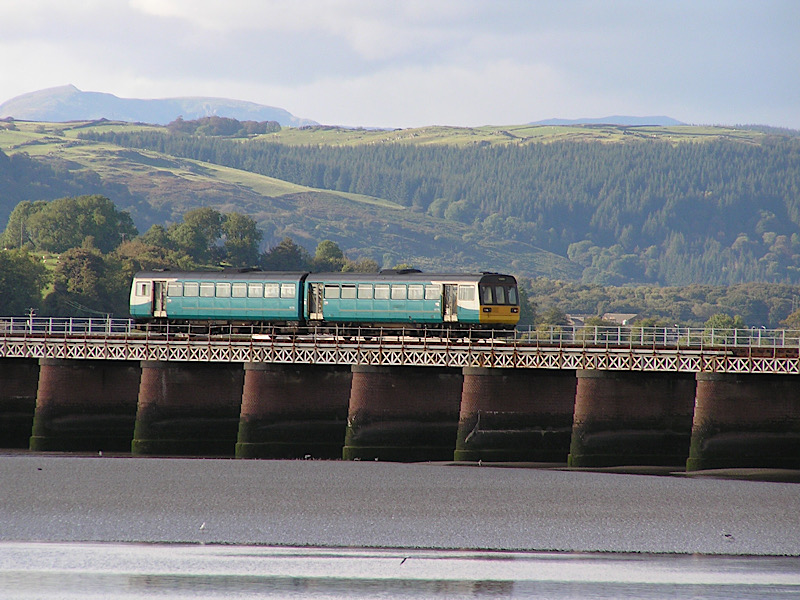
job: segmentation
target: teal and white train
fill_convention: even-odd
[[[244,271],[230,270],[218,272],[186,272],[158,271],[137,273],[132,282],[130,301],[131,317],[142,323],[256,325],[290,327],[329,325],[389,327],[393,326],[444,327],[455,329],[512,329],[519,320],[519,299],[516,279],[512,276],[494,273],[464,274],[428,274],[413,270],[384,270],[377,274]]]

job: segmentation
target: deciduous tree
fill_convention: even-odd
[[[291,238],[286,237],[276,246],[271,248],[262,254],[259,261],[261,267],[266,270],[285,271],[302,271],[310,269],[311,258],[308,252],[302,247],[294,243]]]
[[[263,234],[258,228],[255,220],[249,216],[234,212],[225,215],[222,224],[222,230],[225,240],[224,246],[225,258],[232,266],[254,266],[258,261],[258,250]]]
[[[14,250],[0,250],[0,315],[23,315],[31,308],[38,308],[42,300],[42,289],[49,277],[45,268],[36,258],[23,250],[18,249]]]
[[[108,259],[95,249],[73,248],[61,254],[59,261],[54,273],[54,290],[45,298],[42,309],[45,314],[55,316],[96,316],[107,314],[122,316],[127,315],[127,285],[122,283],[122,278],[116,276],[114,271],[119,269],[120,265]]]
[[[744,328],[745,324],[740,315],[733,316],[723,313],[714,313],[705,323],[705,329],[737,329]]]
[[[205,207],[185,212],[182,223],[171,226],[167,231],[168,237],[177,249],[184,251],[200,264],[209,264],[216,261],[219,257],[219,253],[217,243],[221,235],[223,218],[220,212],[210,207]]]
[[[337,244],[330,240],[323,240],[317,246],[312,266],[315,271],[322,272],[337,272],[342,270],[346,263],[346,259],[343,252]]]
[[[119,245],[126,236],[129,240],[138,233],[129,214],[118,210],[110,199],[97,195],[62,198],[51,202],[20,203],[14,212],[4,235],[4,242],[17,246],[16,240],[22,238],[31,242],[34,248],[54,252],[63,252],[71,248],[80,246],[85,238],[92,236],[94,245],[103,252],[109,252]]]

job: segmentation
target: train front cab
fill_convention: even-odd
[[[450,326],[456,329],[513,329],[519,320],[519,298],[516,279],[512,276],[486,273],[481,275],[464,275],[444,276],[440,279],[434,279],[442,288],[442,320],[446,326]]]
[[[492,274],[482,277],[478,286],[480,313],[479,323],[491,326],[504,326],[511,329],[519,322],[520,314],[519,296],[516,280],[513,276]]]

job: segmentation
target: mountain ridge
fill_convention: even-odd
[[[165,125],[180,116],[187,120],[211,116],[221,116],[241,120],[264,121],[277,121],[281,126],[294,127],[317,124],[314,120],[297,117],[284,109],[245,101],[211,97],[183,97],[156,99],[121,98],[109,93],[83,91],[71,84],[36,91],[18,96],[0,104],[0,119],[9,117],[20,120],[51,122],[62,122],[105,119],[130,122],[140,122]]]
[[[230,117],[239,120],[276,121],[283,127],[296,127],[320,125],[316,121],[296,116],[284,109],[241,100],[216,97],[194,96],[153,99],[123,98],[104,92],[84,91],[71,84],[24,93],[0,104],[0,119],[9,117],[19,120],[43,122],[63,122],[106,119],[115,121],[136,122],[165,125],[179,117],[189,120],[212,116]],[[528,125],[550,126],[555,125],[683,126],[686,124],[669,116],[635,116],[615,115],[605,117],[568,119],[554,118],[530,122]]]

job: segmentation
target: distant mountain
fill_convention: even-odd
[[[593,118],[565,119],[550,119],[529,123],[532,125],[569,125],[592,124],[605,124],[629,126],[643,126],[647,125],[666,126],[675,126],[684,125],[686,124],[666,116],[647,116],[643,117],[627,116],[607,116],[609,117]]]
[[[297,117],[283,109],[237,100],[206,97],[193,97],[158,99],[125,99],[106,93],[81,91],[73,85],[66,85],[25,94],[9,100],[0,105],[0,118],[11,117],[21,120],[51,122],[63,122],[79,120],[94,120],[104,118],[111,120],[165,125],[180,116],[187,120],[211,116],[230,117],[238,120],[277,121],[282,126],[317,125],[314,121]]]

